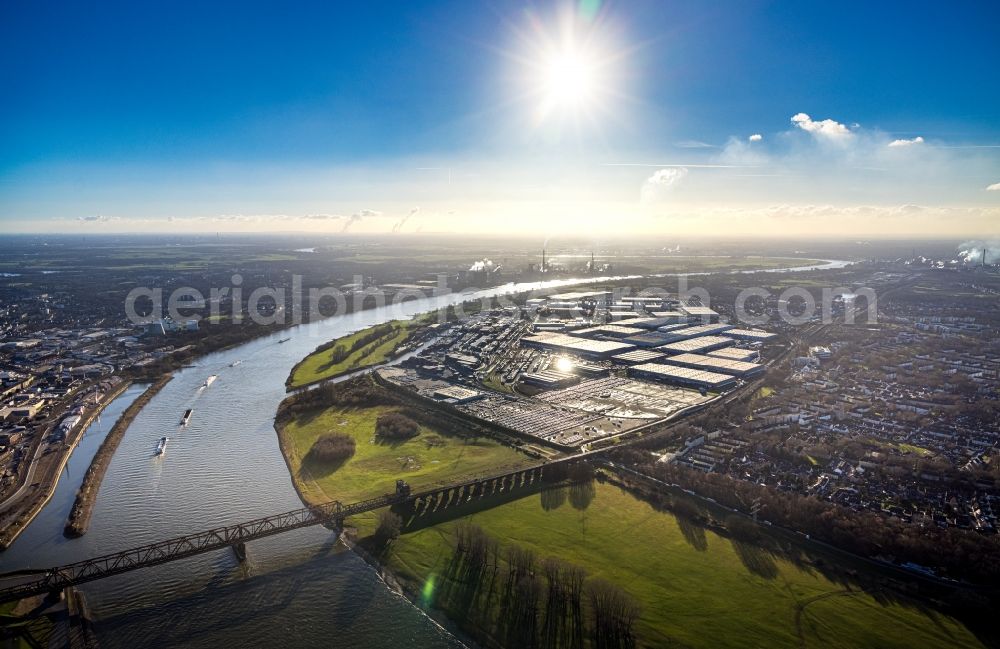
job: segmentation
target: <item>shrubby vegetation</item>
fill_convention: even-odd
[[[397,401],[392,395],[382,389],[369,379],[363,378],[355,380],[322,384],[312,389],[304,390],[285,399],[279,412],[279,418],[292,417],[310,410],[333,407],[352,408],[367,407],[377,405],[391,405]]]
[[[334,462],[342,462],[353,456],[355,452],[355,439],[349,435],[338,433],[329,433],[318,437],[308,453],[308,458],[317,461],[329,463]]]
[[[417,423],[402,413],[393,411],[385,413],[379,416],[376,422],[375,431],[376,436],[385,440],[398,441],[409,439],[416,436],[419,432],[419,427]]]
[[[381,546],[385,545],[399,537],[402,528],[403,522],[402,518],[389,509],[384,509],[380,511],[378,518],[378,524],[374,535],[376,543]]]

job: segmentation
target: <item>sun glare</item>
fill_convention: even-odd
[[[590,115],[598,108],[599,92],[599,66],[596,58],[590,53],[571,44],[567,44],[557,50],[548,52],[541,57],[539,85],[541,100],[539,119],[544,120],[549,117]]]
[[[594,89],[594,83],[595,67],[592,61],[583,53],[571,49],[566,51],[553,54],[549,59],[545,67],[546,100],[554,106],[577,107],[587,103],[592,97]]]
[[[520,66],[522,84],[526,82],[526,97],[535,103],[534,125],[565,126],[601,125],[613,110],[613,97],[620,93],[620,89],[611,87],[611,82],[617,79],[622,52],[612,45],[614,41],[602,21],[567,10],[548,20],[532,14],[528,29],[517,32],[519,42],[509,50],[510,55]]]

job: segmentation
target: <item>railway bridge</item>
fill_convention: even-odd
[[[573,457],[442,486],[434,486],[415,493],[403,480],[396,481],[396,492],[349,504],[334,501],[170,539],[49,569],[19,574],[0,575],[6,581],[18,581],[13,585],[0,589],[0,603],[18,600],[27,597],[59,592],[68,587],[229,547],[241,558],[245,557],[245,546],[248,542],[289,531],[322,524],[340,529],[345,518],[388,506],[407,507],[414,518],[427,515],[477,499],[541,484],[544,472],[552,477],[563,476],[556,467],[574,463],[581,458]]]

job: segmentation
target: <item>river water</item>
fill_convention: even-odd
[[[106,473],[87,535],[78,539],[64,539],[62,529],[84,470],[113,421],[143,389],[135,385],[113,402],[87,432],[48,506],[0,558],[0,572],[53,566],[301,507],[277,443],[273,421],[290,369],[320,343],[378,323],[414,315],[468,299],[590,282],[600,277],[503,286],[471,294],[439,296],[353,313],[303,325],[201,358],[194,366],[180,370],[131,423]],[[83,585],[103,647],[170,646],[217,647],[283,644],[290,646],[457,647],[462,643],[380,582],[376,572],[354,554],[335,546],[331,533],[321,527],[286,533],[249,544],[247,564],[241,565],[230,551],[220,551]],[[159,437],[170,437],[164,456],[154,454]],[[180,427],[180,417],[189,408],[194,410],[188,426]],[[208,388],[203,385],[212,374],[218,377]]]

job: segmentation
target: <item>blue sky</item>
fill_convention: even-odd
[[[965,210],[963,234],[978,234],[997,217],[1000,191],[985,189],[1000,181],[1000,126],[1000,86],[995,80],[1000,55],[1000,6],[995,3],[630,2],[538,3],[417,2],[319,3],[45,3],[11,0],[0,5],[0,49],[7,64],[0,73],[0,230],[103,228],[151,230],[168,222],[217,229],[220,216],[244,216],[224,227],[255,229],[340,228],[351,214],[382,214],[354,227],[379,231],[418,206],[428,230],[479,230],[500,215],[528,227],[544,214],[561,223],[580,218],[596,229],[607,212],[629,213],[634,230],[697,227],[698,218],[736,219],[732,212],[747,209],[747,225],[785,207],[794,221],[804,208],[926,210],[913,225],[930,236],[942,210]],[[599,94],[554,116],[538,117],[538,73],[567,23],[601,77]],[[648,164],[652,167],[607,167],[608,163]],[[684,171],[653,178],[660,167]],[[327,214],[326,218],[304,223],[306,214]]]

